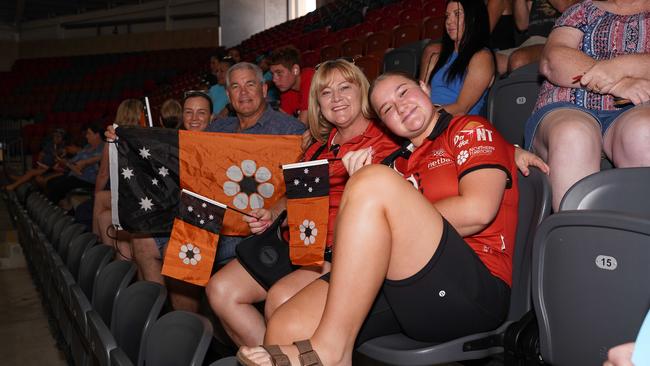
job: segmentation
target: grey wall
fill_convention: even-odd
[[[281,23],[287,21],[287,0],[221,0],[220,5],[221,29],[221,44],[227,47],[233,46],[248,38],[254,34]]]

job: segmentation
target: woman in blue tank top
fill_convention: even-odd
[[[487,9],[483,1],[469,0],[448,0],[446,10],[445,32],[441,43],[435,43],[428,46],[423,54],[423,70],[419,79],[429,84],[431,88],[431,99],[433,103],[441,105],[452,115],[473,114],[485,115],[485,104],[488,89],[494,79],[494,59],[490,50],[486,47],[489,39],[489,26]]]

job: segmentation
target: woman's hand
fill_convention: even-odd
[[[372,146],[367,148],[355,151],[351,151],[345,154],[342,159],[342,162],[347,171],[349,176],[351,176],[357,171],[364,166],[372,163],[372,154],[373,156]]]
[[[248,224],[252,234],[258,235],[262,233],[268,229],[273,222],[274,218],[270,210],[264,209],[253,209],[250,213],[253,217],[242,215],[244,221]]]
[[[615,59],[610,60],[604,60],[596,62],[593,66],[582,75],[580,79],[580,85],[584,88],[595,93],[606,94],[610,94],[613,87],[625,77],[624,73],[621,71],[621,67],[617,66]]]
[[[518,168],[524,176],[528,176],[530,174],[529,167],[532,166],[536,167],[546,174],[548,175],[550,170],[548,165],[538,156],[535,154],[516,146],[515,149],[515,162]]]
[[[646,103],[650,101],[650,81],[644,79],[632,78],[624,78],[613,87],[608,93],[621,98],[630,100],[635,105]]]
[[[72,163],[68,164],[70,171],[76,175],[82,175],[82,171],[84,167],[79,163]]]
[[[116,141],[118,137],[117,136],[115,132],[115,128],[111,125],[109,125],[104,133],[104,135],[106,139],[106,141],[111,142]]]

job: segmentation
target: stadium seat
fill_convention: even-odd
[[[111,350],[110,353],[110,365],[113,366],[132,366],[134,365],[123,350],[121,348],[117,347],[117,348]]]
[[[398,48],[390,50],[384,57],[383,68],[383,72],[394,71],[404,72],[413,78],[416,78],[418,73],[418,59],[414,50],[406,48]]]
[[[391,47],[391,36],[388,32],[381,31],[370,34],[365,40],[364,45],[364,55],[375,55],[381,59],[387,49]]]
[[[81,259],[84,253],[90,248],[97,244],[98,239],[96,235],[92,233],[82,233],[72,240],[70,243],[68,251],[68,255],[66,259],[66,265],[71,274],[75,277],[78,275]]]
[[[567,191],[560,204],[559,210],[586,210],[590,209],[615,211],[650,216],[650,197],[647,193],[650,176],[650,168],[644,167],[640,168],[620,168],[601,171],[586,177],[577,182]]]
[[[534,72],[527,72],[513,73],[504,79],[497,80],[491,88],[488,96],[487,111],[488,119],[508,142],[515,144],[523,145],[524,141],[524,132],[525,124],[531,113],[536,102],[539,89],[541,87],[542,79],[536,71]]]
[[[395,49],[411,43],[415,42],[420,39],[420,27],[417,25],[409,23],[410,24],[402,24],[395,27],[392,32],[392,45]]]
[[[333,60],[339,57],[340,55],[340,48],[336,45],[326,45],[320,48],[320,62],[323,62],[329,60]]]
[[[355,65],[360,68],[368,79],[370,83],[378,76],[381,72],[382,67],[380,59],[374,55],[365,55],[367,56],[362,56],[355,59]]]
[[[534,167],[527,178],[519,174],[518,181],[519,192],[518,221],[513,262],[513,279],[509,311],[506,321],[494,331],[470,335],[440,344],[421,342],[409,338],[402,334],[396,334],[372,339],[361,345],[356,351],[369,358],[393,365],[427,365],[484,358],[503,351],[505,334],[510,326],[518,320],[531,309],[531,260],[534,235],[539,224],[551,213],[551,196],[550,187],[545,175]]]
[[[363,54],[363,42],[359,39],[353,38],[355,39],[347,39],[341,43],[340,51],[340,55],[344,57],[356,57]]]
[[[61,215],[58,220],[55,221],[54,225],[52,225],[52,230],[48,233],[48,237],[53,246],[57,248],[59,242],[59,238],[61,234],[66,228],[74,223],[74,217],[67,215]]]
[[[433,40],[437,40],[441,39],[445,31],[444,22],[445,18],[444,17],[425,17],[422,21],[422,25],[421,27],[422,31],[421,38],[428,38]]]
[[[154,323],[158,319],[166,300],[167,296],[167,292],[164,286],[156,283],[145,281],[138,281],[125,289],[118,294],[114,304],[110,327],[111,331],[117,342],[134,364],[142,365],[144,361],[144,349],[142,340],[149,332]],[[133,329],[139,329],[135,333]]]
[[[81,288],[86,297],[90,299],[91,298],[95,279],[97,275],[112,259],[115,253],[112,247],[103,244],[101,245],[97,245],[87,250],[82,257],[77,278],[77,282]]]
[[[105,324],[110,325],[114,301],[118,294],[124,289],[131,284],[135,277],[137,269],[136,265],[132,262],[128,261],[117,260],[107,264],[98,274],[95,280],[91,302],[93,308],[99,315]]]
[[[444,17],[445,15],[446,7],[445,0],[431,0],[425,2],[422,7],[424,16],[437,17]]]
[[[607,350],[613,346],[634,340],[650,304],[650,288],[645,280],[650,277],[650,218],[617,212],[594,210],[560,211],[546,219],[537,231],[533,256],[533,301],[538,320],[540,352],[544,363],[558,366],[573,365],[601,365],[607,357]]]
[[[57,250],[61,258],[64,262],[67,261],[68,251],[72,240],[83,233],[85,231],[86,227],[80,224],[72,224],[63,230],[58,241]]]
[[[143,339],[145,351],[145,365],[168,366],[182,365],[193,366],[198,366],[202,365],[212,334],[212,327],[208,319],[200,315],[184,311],[172,311],[156,321],[148,335]]]

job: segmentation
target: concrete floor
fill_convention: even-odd
[[[48,319],[41,302],[39,294],[36,290],[24,261],[20,247],[17,243],[4,202],[0,199],[0,364],[8,366],[26,366],[47,365],[52,366],[67,365],[64,355],[57,347],[48,325]]]

